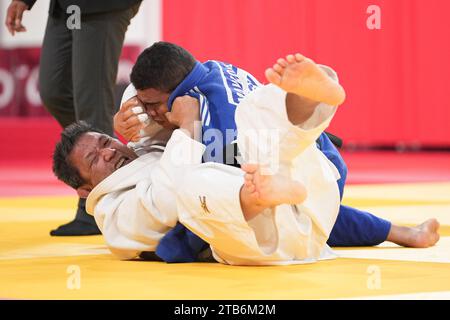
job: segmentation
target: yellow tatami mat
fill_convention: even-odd
[[[49,237],[50,230],[72,219],[76,197],[1,198],[0,204],[0,298],[7,299],[350,299],[450,299],[450,183],[430,184],[408,184],[357,186],[347,186],[344,203],[372,212],[394,222],[411,225],[419,223],[431,217],[437,217],[441,223],[441,241],[434,247],[426,249],[402,248],[388,243],[372,248],[338,248],[339,259],[304,265],[265,267],[243,267],[227,266],[213,263],[170,264],[156,262],[118,261],[108,251],[101,236],[75,237]]]

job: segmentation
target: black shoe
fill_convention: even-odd
[[[74,220],[66,224],[60,226],[56,229],[51,231],[50,234],[52,236],[78,236],[95,235],[99,235],[102,233],[94,222],[94,224],[78,220]]]

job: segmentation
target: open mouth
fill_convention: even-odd
[[[120,158],[118,162],[116,164],[116,170],[120,168],[128,163],[128,158],[123,157],[121,158]]]

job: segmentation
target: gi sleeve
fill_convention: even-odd
[[[158,208],[154,197],[161,197],[166,198],[171,195],[165,194],[147,179],[138,183],[135,188],[125,191],[111,193],[104,196],[96,205],[94,211],[95,220],[101,230],[106,243],[112,253],[123,260],[136,258],[142,251],[155,251],[160,239],[172,228],[177,224],[177,215],[175,210],[168,210],[162,213]]]
[[[177,129],[173,133],[167,144],[160,162],[161,168],[171,181],[179,181],[179,177],[182,177],[190,167],[202,163],[202,156],[206,147],[201,143],[188,137],[181,129]]]

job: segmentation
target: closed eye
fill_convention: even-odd
[[[161,105],[161,102],[156,102],[152,103],[146,103],[145,106],[146,109],[154,109],[160,105]]]
[[[102,146],[105,147],[109,145],[111,141],[111,139],[109,137],[105,136],[102,137],[103,142],[102,140]]]

